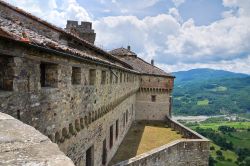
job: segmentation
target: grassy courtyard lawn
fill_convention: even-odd
[[[163,122],[139,122],[134,124],[133,124],[122,142],[115,155],[110,163],[111,165],[119,162],[136,156],[143,153],[171,142],[178,139],[182,139],[182,136],[175,131],[172,131],[171,128],[166,127],[166,124]]]
[[[203,100],[201,100],[197,102],[197,105],[202,106],[208,105],[209,104],[209,100],[207,99]]]

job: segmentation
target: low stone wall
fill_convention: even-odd
[[[173,128],[172,129],[177,131],[180,132],[181,136],[182,134],[184,138],[193,139],[203,139],[207,140],[206,138],[194,131],[185,126],[178,122],[174,120],[167,116],[166,117],[166,121],[169,127]]]
[[[21,122],[10,116],[0,112],[0,166],[28,165],[55,166],[63,165],[64,166],[74,166],[73,162],[61,152],[56,144],[51,142],[48,137],[43,135],[32,127]]]
[[[182,134],[184,138],[170,143],[154,149],[146,153],[144,153],[128,160],[119,163],[114,166],[121,166],[125,165],[132,166],[208,166],[209,156],[209,140],[197,133],[177,122],[168,117],[166,119],[167,124],[174,130],[178,131]]]
[[[132,166],[208,166],[209,150],[209,142],[204,140],[178,140],[166,145],[165,145],[143,154],[122,162],[115,165],[116,166],[121,166],[125,165]]]

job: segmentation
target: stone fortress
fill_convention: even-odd
[[[175,77],[154,66],[153,60],[149,64],[132,52],[130,47],[117,49],[107,52],[94,45],[96,35],[90,22],[82,22],[80,26],[76,21],[69,21],[65,30],[57,27],[5,2],[0,1],[0,136],[0,165],[72,165],[83,166],[120,165],[162,166],[167,165],[190,166],[195,165],[204,166],[208,165],[209,147],[209,140],[171,119],[171,94]],[[141,123],[150,124],[150,123],[161,122],[166,125],[160,128],[168,128],[182,137],[158,147],[153,148],[138,155],[114,162],[115,157],[120,150],[131,128]]]

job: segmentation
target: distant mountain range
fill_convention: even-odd
[[[173,94],[174,100],[173,106],[174,114],[185,115],[215,115],[220,114],[243,113],[250,112],[250,76],[246,74],[236,73],[221,70],[205,69],[193,69],[193,70],[177,72],[173,73],[176,77],[175,81],[175,85]]]
[[[186,71],[182,71],[171,73],[176,77],[175,82],[176,84],[192,82],[197,81],[202,81],[211,79],[215,79],[232,78],[242,78],[247,77],[250,75],[240,73],[236,73],[222,70],[217,70],[205,68],[201,68],[197,69],[194,69]]]

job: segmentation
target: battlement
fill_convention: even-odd
[[[82,21],[81,24],[78,24],[78,21],[69,20],[67,21],[66,30],[79,36],[89,42],[93,44],[94,44],[95,40],[96,34],[92,28],[92,24],[93,23],[89,22]]]

